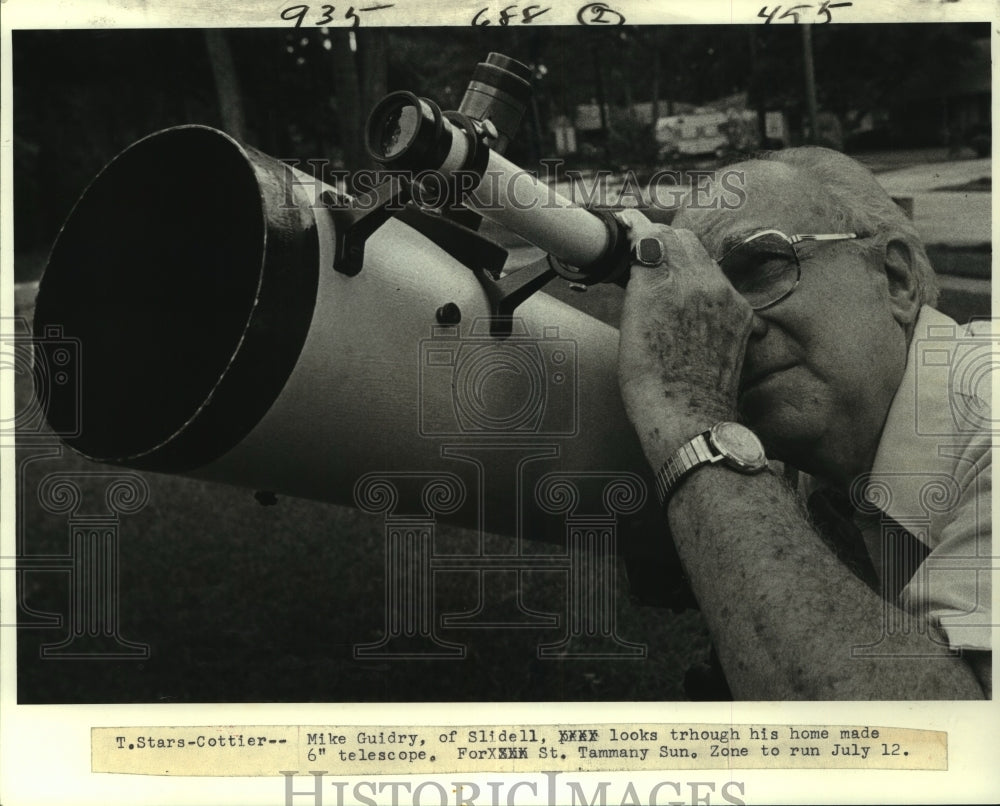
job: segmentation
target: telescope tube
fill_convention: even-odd
[[[602,220],[589,211],[577,205],[540,181],[533,175],[491,150],[483,180],[464,200],[470,208],[506,228],[564,262],[577,267],[589,267],[605,255],[609,242],[608,229]]]
[[[647,466],[617,391],[617,330],[540,292],[521,304],[512,334],[502,341],[488,335],[489,300],[472,272],[441,247],[397,219],[390,219],[367,241],[363,271],[352,277],[333,270],[334,217],[318,199],[327,187],[209,127],[186,126],[155,133],[122,152],[87,188],[60,233],[39,287],[34,324],[40,361],[54,361],[60,340],[74,339],[80,347],[72,383],[54,385],[41,403],[52,426],[74,420],[78,430],[60,428],[72,449],[97,461],[227,483],[357,507],[356,485],[370,475],[433,475],[455,479],[464,499],[440,518],[460,526],[530,539],[561,540],[566,535],[546,533],[536,496],[542,479],[552,474],[638,478],[643,494],[619,526],[633,554],[646,552],[645,564],[666,563],[661,519]],[[439,324],[436,311],[449,302],[460,315],[448,325]],[[602,511],[601,497],[579,504]]]

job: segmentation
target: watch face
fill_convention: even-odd
[[[711,439],[714,445],[733,466],[739,469],[747,471],[762,470],[766,465],[766,456],[762,445],[759,439],[751,430],[740,424],[731,422],[722,422],[713,427],[710,432]]]

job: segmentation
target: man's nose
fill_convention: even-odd
[[[768,323],[765,317],[761,316],[758,312],[755,311],[752,316],[750,339],[758,339],[762,338],[766,335],[768,328]]]

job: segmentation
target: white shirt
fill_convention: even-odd
[[[920,311],[911,342],[904,376],[891,405],[870,474],[859,479],[853,488],[855,504],[866,501],[871,515],[858,520],[870,556],[881,577],[881,534],[885,527],[882,511],[926,545],[930,554],[899,596],[898,604],[906,611],[923,616],[942,630],[952,648],[991,649],[991,578],[993,563],[991,544],[991,444],[994,425],[991,412],[992,369],[997,363],[988,320],[964,328],[936,310],[926,306]]]

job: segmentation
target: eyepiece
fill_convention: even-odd
[[[366,147],[370,156],[379,163],[398,168],[417,170],[441,164],[448,153],[451,137],[444,127],[440,108],[433,102],[404,91],[389,94],[376,105],[367,121],[365,137]]]
[[[413,106],[405,105],[396,108],[387,112],[378,137],[378,148],[383,155],[388,158],[396,157],[405,151],[416,137],[419,121],[418,112]]]
[[[501,154],[512,138],[522,118],[531,95],[531,70],[526,65],[502,54],[492,52],[484,62],[477,65],[458,110],[462,114],[477,120],[491,119],[499,132],[499,137],[493,148]]]

